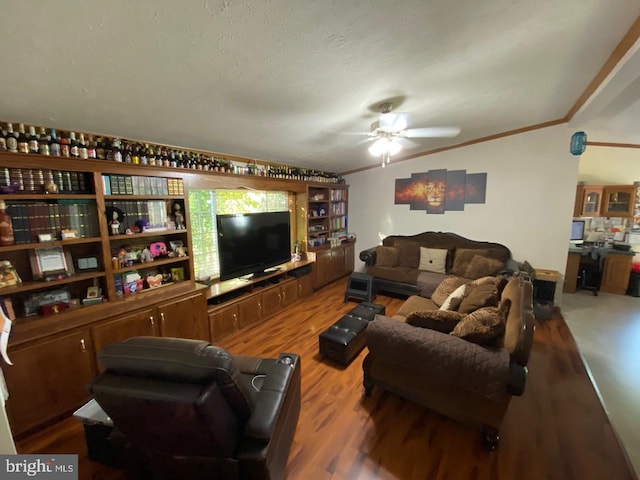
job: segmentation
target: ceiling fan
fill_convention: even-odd
[[[408,128],[408,115],[404,113],[391,113],[393,105],[391,102],[386,102],[379,105],[380,116],[378,120],[374,121],[371,125],[371,131],[365,134],[375,141],[368,149],[373,156],[382,156],[382,167],[389,163],[391,156],[396,154],[402,149],[402,145],[397,138],[456,137],[462,130],[458,127],[436,127]]]

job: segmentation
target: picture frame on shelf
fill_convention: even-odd
[[[52,280],[51,279],[61,278],[70,274],[68,259],[62,247],[51,247],[47,248],[37,248],[30,252],[30,260],[33,276],[36,279]]]

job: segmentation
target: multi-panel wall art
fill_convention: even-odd
[[[410,206],[410,210],[424,210],[429,214],[442,214],[446,211],[463,211],[465,204],[485,204],[487,173],[475,173],[469,174],[464,170],[457,170],[449,171],[444,168],[421,173],[413,173],[410,178],[395,179],[395,204],[406,204]]]

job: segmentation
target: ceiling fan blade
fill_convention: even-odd
[[[382,113],[379,118],[379,124],[378,128],[383,131],[392,132],[397,132],[403,130],[407,127],[408,123],[408,118],[406,114],[400,113]]]
[[[427,127],[423,128],[415,128],[404,130],[401,135],[408,138],[425,137],[454,137],[458,135],[461,131],[461,127]]]

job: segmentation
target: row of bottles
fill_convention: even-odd
[[[118,138],[91,135],[73,132],[56,132],[55,128],[46,129],[42,127],[29,126],[27,134],[24,123],[19,123],[18,132],[14,131],[13,123],[6,123],[5,128],[0,130],[0,152],[23,153],[86,159],[108,160],[125,163],[156,166],[247,175],[267,176],[274,178],[290,179],[328,183],[345,183],[340,175],[315,170],[276,165],[259,165],[255,161],[243,165],[235,164],[228,159],[185,150],[181,150],[153,144],[134,142]]]
[[[0,193],[56,193],[89,194],[93,194],[92,182],[89,173],[81,172],[62,171],[45,169],[0,168]]]

